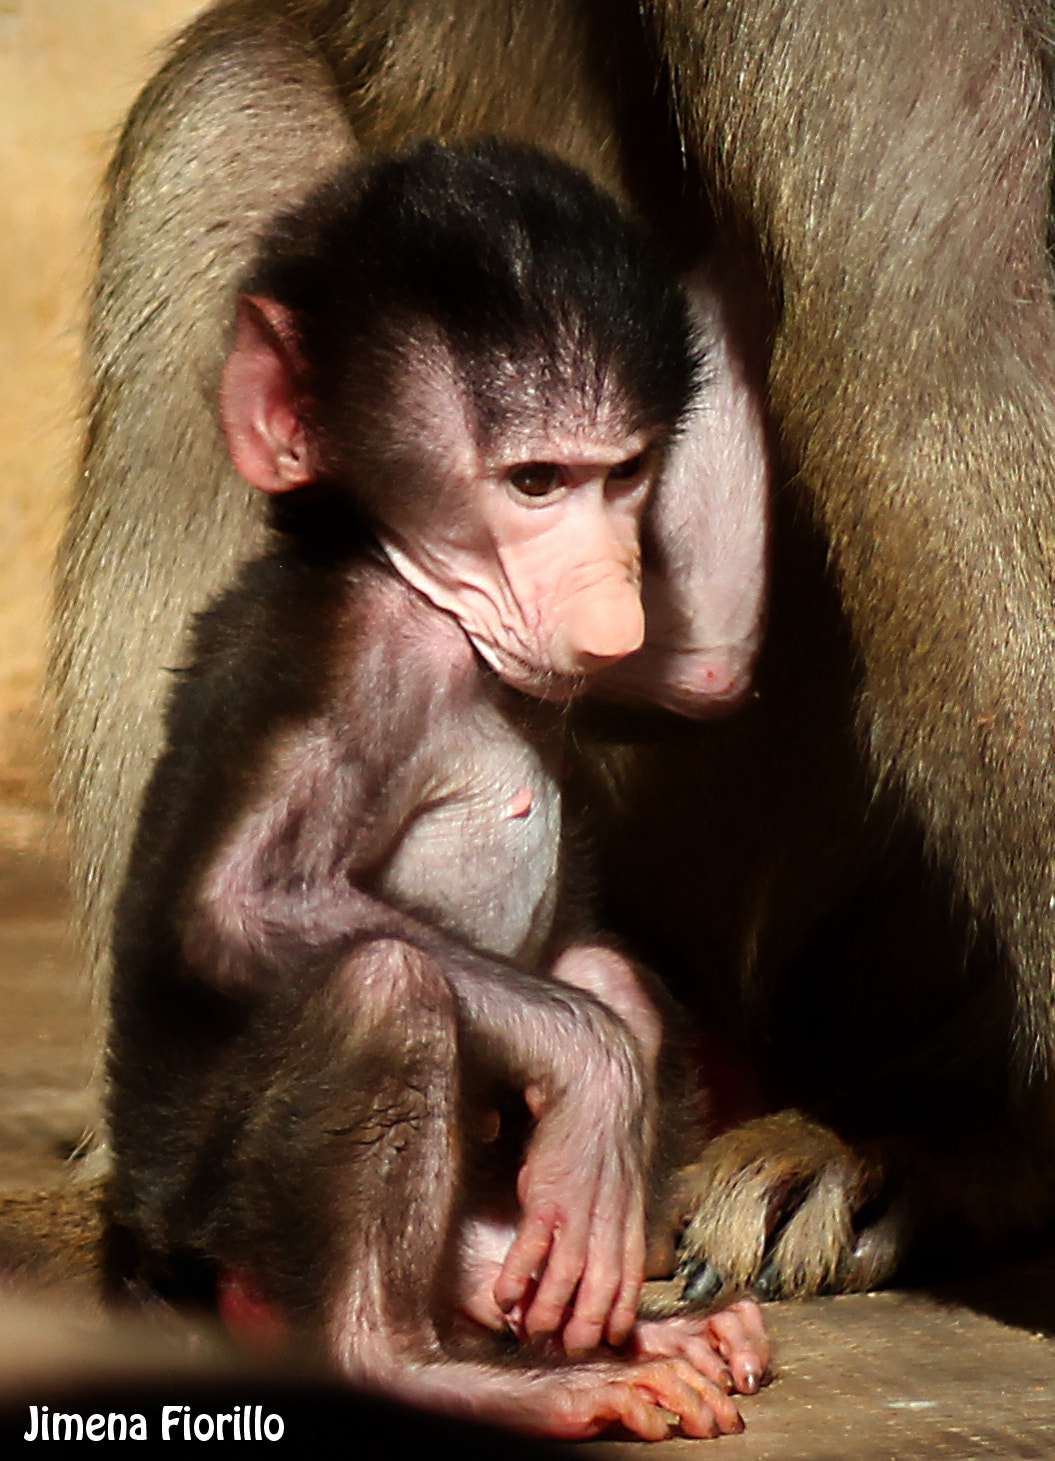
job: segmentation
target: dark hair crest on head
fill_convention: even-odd
[[[450,350],[482,424],[517,406],[502,390],[503,367],[529,365],[534,389],[559,401],[570,385],[581,402],[611,402],[613,391],[634,430],[679,421],[691,397],[700,368],[684,297],[642,230],[625,217],[615,201],[570,165],[530,147],[493,140],[455,149],[429,140],[404,155],[344,166],[299,206],[276,221],[241,291],[270,296],[291,311],[297,319],[306,404],[324,449],[352,430],[362,433],[427,330]]]

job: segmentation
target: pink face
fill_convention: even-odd
[[[562,436],[551,432],[488,451],[467,475],[448,480],[426,514],[413,511],[387,524],[381,540],[398,571],[436,604],[456,617],[483,658],[511,685],[542,698],[566,699],[583,689],[590,677],[640,648],[644,638],[644,614],[641,601],[640,524],[661,453],[643,434]]]
[[[379,538],[398,573],[457,621],[482,656],[508,684],[538,697],[563,700],[580,692],[594,675],[641,648],[644,638],[640,558],[640,522],[663,455],[658,433],[628,432],[615,409],[586,413],[573,401],[561,404],[559,422],[533,416],[531,382],[524,382],[516,428],[481,446],[454,365],[444,351],[421,350],[393,410],[394,434],[404,439],[410,479],[425,478],[419,491],[397,492],[398,502],[370,503],[381,520]],[[311,446],[296,414],[290,320],[271,300],[242,300],[238,336],[224,373],[221,406],[233,461],[248,481],[270,492],[288,490],[313,479]]]

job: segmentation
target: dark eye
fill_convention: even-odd
[[[608,475],[609,480],[623,481],[633,479],[641,472],[645,464],[646,453],[642,452],[623,462],[617,464],[610,469]]]
[[[562,484],[561,472],[558,464],[545,462],[533,462],[513,469],[509,474],[509,480],[515,489],[523,495],[530,497],[543,497],[557,490]]]

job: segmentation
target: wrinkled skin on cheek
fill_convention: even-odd
[[[589,677],[640,648],[644,638],[639,533],[646,488],[614,495],[606,491],[603,475],[572,487],[555,501],[535,507],[517,501],[504,484],[485,483],[479,512],[469,526],[455,519],[380,536],[397,572],[434,603],[454,616],[485,661],[510,685],[541,698],[566,699],[580,691]]]

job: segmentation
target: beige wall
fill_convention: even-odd
[[[202,0],[0,0],[0,798],[41,798],[43,789],[39,699],[45,648],[51,558],[61,528],[79,432],[78,350],[82,302],[93,250],[93,216],[98,185],[120,118],[153,65],[153,53],[163,39],[202,7]]]

